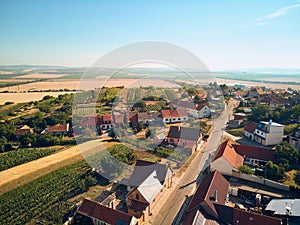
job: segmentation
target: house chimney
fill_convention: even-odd
[[[215,190],[214,195],[215,202],[218,202],[217,197],[217,190]]]

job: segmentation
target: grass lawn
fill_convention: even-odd
[[[300,187],[300,186],[295,183],[294,179],[294,175],[296,171],[297,170],[292,170],[287,172],[286,171],[286,176],[287,176],[286,180],[284,182],[285,185],[294,186],[298,187],[299,189]]]
[[[235,129],[232,129],[225,131],[234,136],[237,136],[242,137],[244,134],[244,128],[239,128]]]

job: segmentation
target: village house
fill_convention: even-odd
[[[128,213],[139,219],[140,224],[149,218],[149,217],[152,213],[152,211],[157,203],[160,199],[163,193],[163,186],[159,180],[155,169],[142,183],[129,192],[126,198],[127,199]]]
[[[210,167],[211,171],[219,170],[222,174],[227,175],[232,175],[232,171],[238,171],[238,168],[244,164],[249,165],[254,165],[256,164],[261,165],[265,165],[268,161],[272,161],[276,158],[274,156],[275,152],[273,149],[264,147],[259,147],[243,145],[236,144],[232,142],[232,141],[228,139],[221,144],[219,146],[212,161]]]
[[[123,180],[122,182],[127,185],[128,192],[129,191],[130,191],[135,187],[139,186],[153,171],[156,171],[158,180],[159,180],[163,187],[164,188],[170,188],[172,184],[172,177],[173,173],[169,165],[170,164],[166,164],[156,163],[152,162],[143,160],[137,160],[133,171],[131,175],[129,180]]]
[[[26,125],[24,125],[22,126],[17,128],[14,134],[15,134],[16,137],[20,137],[22,135],[29,133],[33,133],[33,128],[30,127]]]
[[[95,201],[88,199],[84,199],[77,211],[76,218],[77,221],[79,219],[84,220],[84,218],[88,218],[95,225],[114,225],[118,224],[127,225],[139,225],[138,219],[133,216],[115,209],[105,206]]]
[[[172,109],[174,110],[168,109],[170,110],[161,110],[161,115],[164,123],[168,124],[171,123],[185,122],[188,121],[188,114],[186,109]]]
[[[81,128],[96,128],[97,126],[97,124],[99,120],[99,116],[95,114],[86,114],[88,115],[84,115],[81,120],[81,125],[80,123]]]
[[[236,113],[232,116],[234,116],[234,118],[228,122],[228,127],[231,128],[237,128],[241,127],[246,120],[247,119],[247,115],[244,113]]]
[[[229,139],[220,144],[211,162],[210,166],[210,170],[213,171],[217,170],[226,175],[232,175],[232,171],[238,171],[238,168],[243,165],[244,159],[244,157],[240,155],[235,151],[234,147],[234,143]]]
[[[271,145],[276,145],[282,142],[283,135],[284,131],[284,125],[274,122],[271,120],[268,122],[264,121],[260,121],[257,126],[254,133],[254,141],[256,141],[256,142],[266,146]]]
[[[229,184],[227,180],[217,171],[213,171],[215,172],[210,173],[204,177],[201,181],[194,195],[187,208],[183,221],[183,225],[192,225],[195,217],[197,213],[197,211],[201,210],[215,218],[219,217],[215,207],[215,203],[224,204],[227,200],[228,196]]]
[[[189,116],[191,116],[197,118],[206,118],[210,116],[211,115],[211,111],[209,107],[206,105],[202,104],[194,103],[190,101],[183,101],[179,99],[176,99],[172,101],[170,105],[170,109],[186,109]]]
[[[259,147],[243,145],[233,144],[233,147],[236,152],[244,158],[244,164],[253,165],[257,164],[258,165],[264,165],[268,162],[270,161],[274,161],[275,157],[274,156],[275,151],[271,148]]]
[[[281,219],[276,218],[264,215],[248,210],[244,209],[240,209],[229,204],[229,193],[230,185],[228,181],[218,171],[214,171],[203,177],[198,187],[187,208],[183,218],[183,225],[196,225],[200,224],[205,225],[231,224],[234,225],[252,225],[256,224],[271,225],[281,225]]]
[[[113,127],[112,119],[112,115],[110,114],[108,115],[103,115],[99,116],[99,121],[100,129],[105,130],[107,130]]]
[[[170,188],[172,184],[172,179],[173,173],[169,165],[170,164],[165,164],[155,163],[147,161],[141,160],[137,160],[133,172],[128,180],[124,179],[122,182],[127,185],[128,193],[127,197],[128,213],[138,218],[141,224],[144,221],[150,216],[153,209],[159,200],[161,196],[166,188]]]
[[[201,141],[202,135],[201,130],[197,128],[184,127],[178,126],[171,126],[168,133],[167,138],[167,143],[175,146],[179,146],[189,150],[192,153],[197,149]]]
[[[252,141],[254,140],[254,133],[257,126],[259,124],[255,122],[250,122],[244,129],[244,136],[248,138]]]
[[[67,135],[70,130],[69,123],[65,123],[67,124],[60,124],[52,126],[50,126],[47,128],[46,128],[45,132],[46,132],[51,135],[54,136],[58,136],[65,135],[63,136]]]
[[[261,95],[265,93],[264,92],[260,87],[255,87],[257,88],[253,88],[249,90],[248,95],[249,98],[257,98]]]
[[[281,108],[285,109],[290,107],[291,106],[291,102],[288,99],[284,98],[278,98],[272,95],[268,95],[258,99],[258,104],[262,105],[266,105],[270,106],[272,110],[275,110],[277,108]]]
[[[290,135],[289,136],[289,144],[293,145],[298,151],[300,154],[300,128],[298,128],[298,130],[292,134]]]
[[[144,124],[150,124],[154,122],[156,118],[157,119],[160,115],[160,113],[158,112],[152,111],[150,112],[138,112],[137,114],[138,122],[140,122]]]

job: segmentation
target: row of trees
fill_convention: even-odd
[[[258,122],[264,120],[269,120],[271,119],[277,122],[281,123],[286,124],[290,121],[297,120],[300,116],[300,104],[299,104],[287,109],[281,108],[275,109],[277,110],[272,110],[270,106],[266,105],[258,105],[252,108],[252,112],[248,119],[248,120]]]

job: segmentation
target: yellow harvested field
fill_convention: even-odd
[[[36,82],[8,87],[0,88],[0,92],[6,91],[15,92],[24,92],[32,90],[38,90],[36,91],[45,90],[55,90],[66,89],[75,90],[73,89],[80,90],[90,90],[95,88],[99,88],[104,86],[109,87],[123,86],[130,87],[143,87],[148,86],[163,87],[169,88],[178,87],[178,85],[172,83],[167,81],[156,79],[111,79],[107,80],[107,77],[100,77],[95,79],[81,79],[83,80],[75,79],[55,79],[48,81]]]
[[[70,74],[54,74],[48,73],[50,74],[44,73],[41,74],[37,73],[31,73],[33,74],[28,74],[21,76],[16,77],[17,79],[21,78],[22,79],[38,79],[51,78],[55,79],[53,78],[57,78],[68,75]]]
[[[34,81],[31,79],[11,79],[13,78],[6,79],[2,79],[2,78],[1,76],[0,82],[6,83],[13,82],[25,82]]]
[[[44,96],[51,95],[49,96],[57,97],[62,94],[73,93],[71,92],[27,92],[23,93],[0,93],[0,105],[2,105],[6,102],[23,103],[33,101],[37,101],[41,100]]]
[[[12,74],[12,72],[10,71],[0,71],[0,74],[6,75],[4,74]]]

